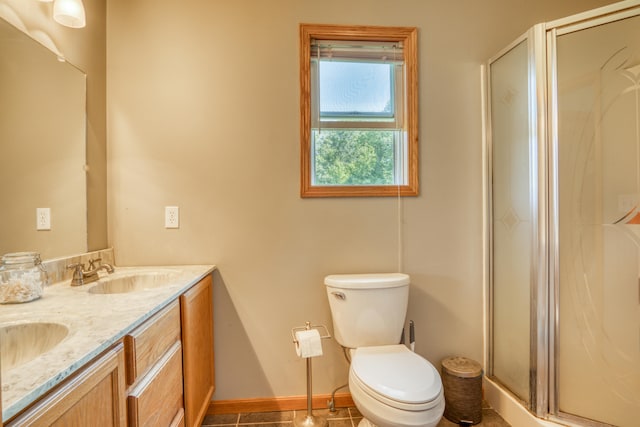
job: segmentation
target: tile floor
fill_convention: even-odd
[[[283,427],[292,427],[294,418],[297,412],[301,412],[306,415],[306,410],[302,411],[293,411],[273,412],[207,415],[202,423],[202,427],[219,427],[223,426],[227,427],[236,426]],[[322,410],[314,410],[314,415],[318,415],[326,417],[329,427],[356,427],[363,416],[355,408],[338,408],[334,414],[330,414],[328,409]],[[509,425],[492,409],[486,405],[483,409],[483,417],[482,422],[476,425],[482,427],[509,427]],[[438,425],[438,427],[454,427],[458,425],[443,418]]]

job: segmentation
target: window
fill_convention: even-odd
[[[300,24],[301,140],[301,197],[382,196],[413,196],[418,194],[417,35],[416,28],[319,25]]]

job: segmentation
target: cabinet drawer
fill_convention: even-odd
[[[180,342],[176,342],[154,367],[140,381],[130,393],[127,399],[129,421],[129,425],[133,427],[144,426],[179,426],[181,422],[183,411],[183,394],[181,369],[182,365],[182,348]]]
[[[149,369],[160,359],[172,345],[181,339],[180,324],[180,310],[178,302],[175,301],[138,328],[124,338],[125,349],[127,365],[126,373],[127,385],[131,385]]]

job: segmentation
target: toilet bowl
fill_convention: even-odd
[[[365,419],[361,427],[374,425],[380,427],[435,427],[443,415],[445,404],[441,379],[435,367],[425,359],[411,351],[405,345],[389,345],[387,346],[365,347],[356,349],[352,354],[352,360],[349,375],[349,387],[353,400]]]
[[[436,427],[443,414],[445,405],[442,382],[438,372],[431,363],[399,342],[407,311],[410,276],[400,273],[384,273],[380,274],[359,274],[331,275],[324,278],[333,321],[334,335],[339,344],[350,351],[349,389],[356,406],[364,417],[359,427]]]

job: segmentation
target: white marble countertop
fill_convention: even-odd
[[[212,265],[192,266],[130,267],[117,267],[112,275],[101,275],[102,280],[135,273],[171,270],[172,276],[166,283],[156,287],[127,293],[111,294],[98,294],[87,291],[101,281],[77,287],[70,286],[70,280],[46,287],[41,298],[28,303],[0,305],[0,326],[33,322],[47,322],[64,324],[70,331],[64,340],[52,349],[28,362],[2,373],[2,419],[8,420],[38,398],[104,351],[215,269]]]

